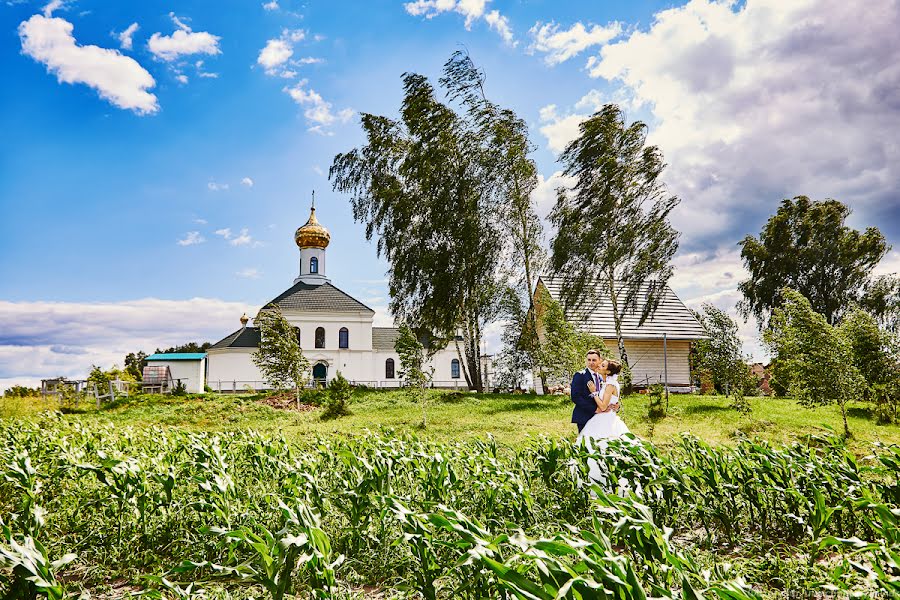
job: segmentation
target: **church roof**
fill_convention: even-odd
[[[372,327],[372,344],[373,350],[390,351],[394,350],[396,341],[399,336],[399,329],[394,327]]]
[[[259,329],[254,327],[243,327],[224,338],[210,347],[210,350],[229,348],[255,348],[259,346],[260,336]]]
[[[330,283],[315,285],[300,281],[272,300],[263,305],[276,304],[282,311],[287,310],[305,312],[365,312],[373,314],[375,311],[336,287]]]
[[[664,332],[670,340],[680,339],[684,340],[703,339],[707,337],[700,323],[667,284],[655,313],[639,327],[640,311],[634,311],[625,315],[622,325],[623,337],[627,339],[662,339]],[[607,302],[595,307],[586,305],[577,311],[570,310],[566,311],[566,319],[575,326],[590,333],[607,339],[616,337],[611,305]],[[563,279],[541,275],[538,284],[543,284],[554,299],[559,301]],[[637,304],[641,307],[650,287],[645,285],[642,289]]]

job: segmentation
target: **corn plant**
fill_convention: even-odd
[[[15,537],[9,527],[0,522],[0,569],[9,570],[11,575],[6,575],[0,572],[0,582],[7,588],[2,598],[10,600],[32,600],[40,594],[52,600],[60,600],[65,597],[64,589],[56,578],[56,573],[64,566],[77,558],[74,554],[67,554],[54,561],[50,560],[48,551],[40,542],[27,535],[19,541]]]

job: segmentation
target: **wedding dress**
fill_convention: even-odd
[[[586,445],[592,453],[598,450],[602,452],[606,449],[608,439],[619,438],[631,432],[615,411],[611,411],[595,414],[587,423],[577,437],[576,444]],[[597,461],[593,458],[588,458],[589,479],[602,484],[606,484],[606,478]],[[607,386],[614,386],[614,392],[609,405],[619,404],[620,387],[615,374],[607,377],[601,388],[601,398]]]

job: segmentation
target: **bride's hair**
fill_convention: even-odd
[[[612,359],[607,359],[607,370],[610,375],[615,375],[621,372],[622,366],[620,362]]]

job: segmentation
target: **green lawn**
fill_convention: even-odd
[[[438,440],[460,440],[491,435],[503,444],[519,446],[531,436],[574,436],[575,428],[570,422],[571,406],[568,397],[432,392],[427,405],[428,428],[421,430],[422,408],[399,391],[357,391],[351,405],[352,415],[329,421],[320,420],[321,409],[305,412],[277,410],[256,402],[257,396],[212,394],[188,397],[137,396],[98,411],[90,405],[83,405],[72,417],[89,422],[102,420],[124,425],[166,425],[194,430],[253,429],[263,432],[282,432],[287,437],[298,441],[321,434],[363,434],[366,429],[390,428],[402,432],[411,432]],[[621,416],[637,435],[663,446],[675,440],[681,432],[688,432],[712,444],[733,444],[740,435],[756,436],[775,442],[789,442],[810,433],[841,432],[842,426],[839,408],[835,407],[804,408],[787,398],[752,398],[752,417],[744,417],[729,408],[727,399],[719,396],[671,395],[668,416],[654,424],[647,417],[648,398],[641,394],[624,398]],[[900,425],[876,425],[868,404],[854,403],[849,409],[849,423],[853,438],[851,444],[858,452],[865,452],[871,442],[900,443]],[[32,399],[4,399],[0,400],[0,418],[15,418],[58,407],[55,403]]]

